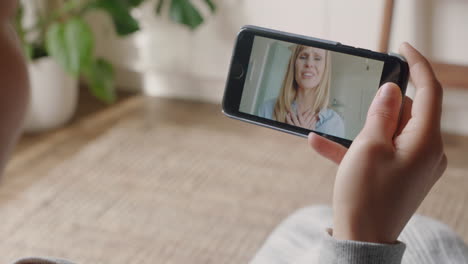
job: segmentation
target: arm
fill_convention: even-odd
[[[402,101],[400,89],[394,84],[387,83],[380,89],[369,110],[365,126],[348,150],[339,145],[313,134],[309,135],[309,142],[314,149],[324,156],[339,164],[333,195],[333,239],[338,244],[344,241],[359,243],[357,241],[389,246],[381,249],[388,249],[392,245],[398,245],[397,238],[432,187],[441,176],[447,165],[447,160],[444,154],[440,128],[442,89],[426,59],[417,51],[408,44],[403,44],[399,51],[408,59],[412,80],[416,89],[414,104],[411,99],[406,98],[400,123],[398,123],[399,112]],[[366,252],[360,251],[363,247],[356,246],[354,251],[347,251],[350,259],[341,259],[342,263],[353,263],[350,258],[364,256]],[[381,254],[387,251],[383,250],[376,253]],[[368,263],[361,259],[362,263]]]
[[[11,19],[14,13],[16,5],[16,0],[1,0],[0,3],[0,176],[4,168],[7,159],[19,135],[28,101],[28,77],[25,62],[17,41],[13,28],[10,24]]]

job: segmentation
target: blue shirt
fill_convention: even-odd
[[[333,110],[329,108],[325,108],[320,111],[318,115],[319,119],[316,124],[314,131],[330,135],[339,137],[344,138],[345,134],[344,124],[343,120],[340,115]],[[274,109],[277,99],[271,99],[263,104],[259,109],[258,114],[261,117],[273,120]],[[293,111],[297,113],[297,105],[295,101],[291,104]]]

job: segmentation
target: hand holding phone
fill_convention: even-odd
[[[369,106],[380,85],[387,82],[393,82],[400,86],[404,95],[408,77],[408,64],[399,56],[380,53],[352,47],[336,42],[302,36],[247,25],[240,32],[235,46],[223,102],[223,112],[233,118],[304,137],[313,132],[333,140],[348,147],[363,126]]]
[[[442,96],[442,89],[434,74],[428,61],[417,51],[408,44],[403,44],[399,51],[408,59],[412,79],[416,89],[414,101],[406,98],[399,123],[401,96],[401,92],[395,84],[388,83],[383,86],[373,101],[364,127],[349,149],[312,133],[309,137],[309,144],[323,156],[339,164],[333,195],[333,207],[334,213],[333,236],[340,240],[350,240],[380,243],[394,243],[403,229],[432,187],[441,176],[447,165],[447,159],[444,153],[440,127]]]

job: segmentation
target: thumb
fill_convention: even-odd
[[[365,135],[366,138],[373,138],[379,140],[386,140],[384,141],[392,140],[398,126],[399,117],[402,100],[402,94],[399,87],[395,84],[390,82],[385,84],[380,88],[369,109],[365,125],[361,133]]]

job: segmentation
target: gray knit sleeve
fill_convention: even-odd
[[[382,244],[354,241],[338,240],[334,238],[327,232],[322,242],[320,254],[318,263],[343,264],[400,264],[405,250],[405,244],[399,242],[395,244]]]

